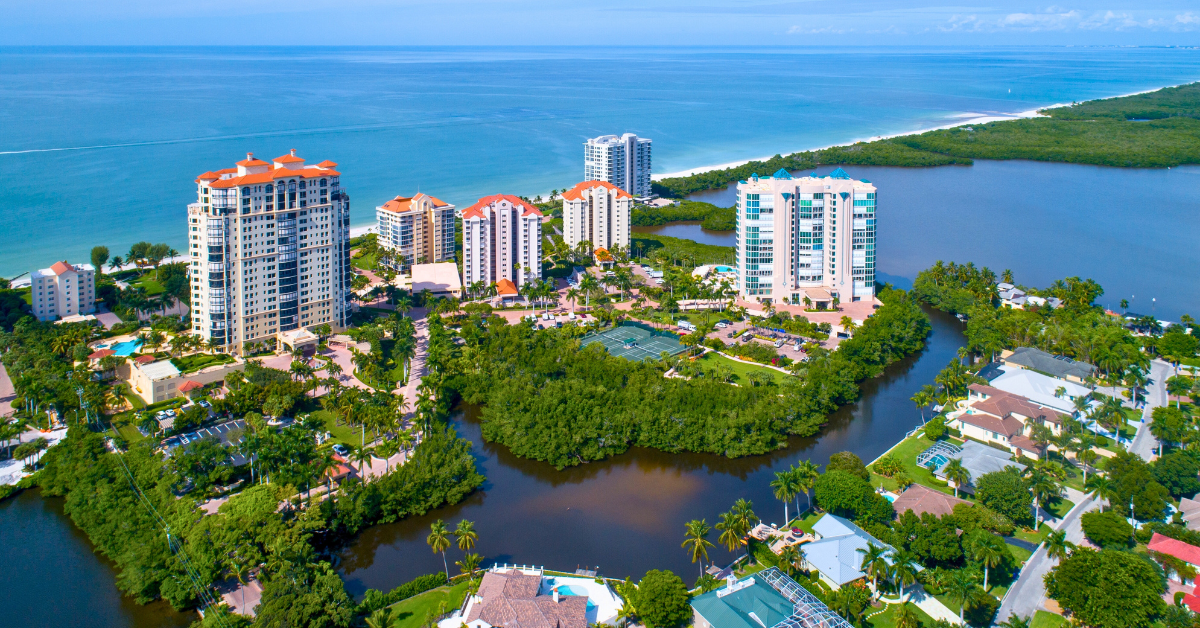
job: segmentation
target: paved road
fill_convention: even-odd
[[[1153,460],[1157,453],[1158,441],[1151,433],[1149,429],[1152,413],[1154,408],[1167,405],[1167,394],[1165,386],[1166,379],[1173,375],[1173,366],[1161,360],[1153,360],[1151,364],[1150,380],[1146,392],[1146,402],[1143,412],[1142,420],[1129,451],[1147,460]]]
[[[1044,576],[1058,561],[1047,556],[1044,546],[1040,546],[1022,569],[1018,580],[1009,590],[996,617],[996,621],[1006,621],[1011,613],[1029,619],[1042,605],[1045,598]],[[1098,508],[1098,503],[1089,497],[1077,503],[1057,528],[1066,531],[1067,540],[1073,543],[1080,543],[1084,539],[1079,517],[1084,513]]]

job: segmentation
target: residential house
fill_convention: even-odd
[[[937,477],[950,482],[944,472],[946,464],[952,459],[958,459],[971,478],[958,488],[972,493],[975,480],[986,474],[1001,471],[1011,466],[1021,473],[1026,469],[1025,465],[1012,461],[1012,454],[979,442],[968,440],[961,447],[944,442],[937,443],[934,448],[941,453],[941,457],[934,457],[933,464],[929,466]],[[897,512],[901,512],[897,506]]]
[[[730,574],[726,586],[697,596],[691,600],[694,628],[752,628],[793,627],[851,628],[850,624],[796,582],[773,567],[738,581]]]
[[[953,513],[954,507],[960,504],[970,504],[970,502],[936,490],[917,484],[912,484],[892,503],[897,515],[911,510],[917,517],[927,513],[937,517],[941,517]]]
[[[1200,570],[1200,547],[1162,535],[1154,532],[1146,550],[1177,558],[1195,569]],[[1173,573],[1170,578],[1185,584],[1190,583],[1182,578],[1178,573]]]
[[[1015,454],[1038,458],[1042,450],[1030,437],[1033,426],[1039,424],[1048,426],[1054,435],[1059,435],[1064,415],[1038,405],[1025,398],[990,386],[970,384],[968,399],[959,403],[959,409],[947,414],[947,425],[960,431],[966,437],[986,443],[995,443],[1003,446]]]
[[[129,383],[135,394],[142,398],[148,405],[181,396],[181,392],[178,387],[181,381],[181,372],[168,360],[156,361],[150,356],[141,356],[133,362],[129,370]]]
[[[891,551],[891,546],[880,541],[847,519],[830,514],[826,514],[813,525],[813,531],[818,540],[804,546],[805,562],[809,567],[818,571],[822,579],[835,589],[866,576],[865,572],[861,569],[863,555],[857,551],[866,548],[869,542]]]
[[[1096,367],[1085,362],[1077,361],[1065,356],[1056,355],[1031,347],[1020,347],[1013,351],[1004,351],[1000,357],[1005,364],[1018,368],[1029,369],[1057,378],[1061,378],[1076,382],[1082,383],[1096,372]]]
[[[561,576],[546,576],[541,568],[499,565],[484,573],[477,593],[468,599],[464,612],[454,614],[438,624],[446,628],[458,628],[464,624],[470,628],[585,628],[597,624],[617,625],[617,611],[622,605],[620,598],[605,584],[599,584],[592,578]]]
[[[1024,309],[1028,307],[1043,307],[1047,304],[1056,309],[1062,307],[1062,301],[1055,297],[1042,297],[1028,294],[1023,290],[1010,283],[1001,283],[996,286],[1002,305],[1016,309]]]
[[[1200,493],[1190,498],[1181,498],[1178,510],[1188,529],[1195,531],[1200,531],[1200,498]]]

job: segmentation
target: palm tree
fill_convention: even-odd
[[[449,534],[443,520],[439,519],[431,524],[431,532],[427,537],[427,543],[435,553],[439,552],[442,554],[447,581],[449,580],[448,569],[448,564],[446,561],[445,552],[450,546]]]
[[[927,384],[910,398],[918,408],[921,414],[922,424],[925,424],[924,414],[924,410],[933,402],[936,395],[936,391],[932,385]]]
[[[359,463],[359,473],[363,482],[367,482],[367,477],[365,469],[365,465],[370,459],[373,452],[371,448],[364,446],[359,446],[349,445],[351,461]]]
[[[718,541],[726,547],[730,553],[734,553],[742,541],[744,534],[741,530],[737,515],[732,511],[720,514],[720,521],[716,524],[715,528],[721,531]]]
[[[473,579],[474,575],[482,560],[482,557],[476,553],[466,553],[462,561],[456,561],[456,565],[459,567],[463,574],[468,574],[471,579]]]
[[[739,498],[733,506],[732,511],[736,516],[741,536],[745,536],[754,526],[758,520],[758,518],[752,509],[752,502],[743,498]],[[749,551],[749,546],[747,543],[747,555]]]
[[[1002,623],[998,624],[999,628],[1030,628],[1031,623],[1029,618],[1023,618],[1019,617],[1014,613],[1010,613],[1009,618]]]
[[[860,570],[867,574],[871,579],[874,599],[878,597],[878,578],[887,573],[889,566],[886,558],[888,551],[885,547],[877,545],[869,540],[865,548],[859,548],[855,551],[862,556]]]
[[[467,551],[473,549],[478,539],[478,535],[474,528],[474,523],[463,518],[457,525],[455,532],[458,546],[460,550]]]
[[[966,548],[971,559],[984,565],[984,590],[988,591],[989,572],[991,568],[1000,565],[1008,552],[1003,541],[991,533],[981,532],[970,539]]]
[[[920,567],[916,555],[911,551],[900,549],[894,551],[891,555],[891,579],[900,586],[902,598],[905,594],[905,588],[916,583]]]
[[[1049,557],[1061,560],[1067,557],[1074,550],[1075,545],[1066,540],[1066,532],[1061,530],[1050,533],[1043,542]]]
[[[798,483],[794,473],[790,470],[775,472],[775,478],[770,484],[775,497],[783,502],[785,510],[785,516],[782,525],[787,526],[790,521],[788,514],[788,502],[796,497],[798,490]]]
[[[787,545],[781,551],[779,559],[780,565],[784,567],[786,572],[791,576],[799,569],[806,557],[803,549],[796,545]]]
[[[955,483],[954,491],[957,498],[959,488],[969,483],[971,480],[970,472],[963,466],[961,459],[957,458],[951,458],[944,466],[941,471],[946,478]]]
[[[1053,477],[1043,469],[1035,467],[1030,476],[1029,487],[1034,499],[1035,519],[1035,530],[1040,527],[1041,519],[1041,506],[1061,496],[1062,489]]]
[[[815,482],[820,476],[818,465],[809,460],[803,460],[798,463],[795,470],[797,480],[799,488],[803,490],[810,507],[812,500],[810,493],[815,486]],[[799,515],[799,509],[797,504],[798,517]]]
[[[902,604],[895,612],[892,617],[895,628],[919,628],[921,624],[915,612],[909,604]]]
[[[945,589],[950,599],[958,602],[960,606],[959,615],[960,624],[964,624],[964,614],[965,606],[974,596],[976,592],[976,574],[966,570],[956,570],[951,572],[946,582]]]
[[[1096,500],[1102,500],[1111,504],[1117,496],[1116,486],[1107,477],[1099,475],[1094,475],[1086,481],[1085,487]],[[1103,504],[1100,512],[1104,511]]]
[[[701,575],[704,571],[703,561],[708,559],[708,548],[714,547],[707,537],[712,528],[703,520],[691,520],[685,524],[685,540],[681,546],[689,551],[692,563],[700,562]]]
[[[368,628],[389,628],[391,624],[391,607],[377,609],[364,619]]]

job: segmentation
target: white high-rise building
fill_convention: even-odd
[[[351,274],[349,242],[349,197],[340,187],[337,163],[326,161],[310,166],[293,151],[268,163],[248,155],[233,168],[207,172],[196,178],[198,199],[188,206],[188,217],[193,333],[241,353],[249,343],[268,340],[280,332],[326,323],[336,328],[345,327],[348,318]]]
[[[627,133],[620,137],[608,135],[590,139],[585,143],[584,181],[606,181],[628,192],[637,198],[651,195],[651,140]]]
[[[419,192],[413,197],[398,196],[376,208],[378,244],[393,254],[391,266],[402,272],[410,272],[412,264],[431,264],[454,260],[456,219],[454,205]]]
[[[483,198],[462,212],[464,258],[463,265],[463,287],[479,282],[489,285],[505,280],[511,281],[517,288],[529,281],[541,277],[541,223],[543,215],[537,207],[515,196],[499,194]]]
[[[60,261],[47,268],[31,272],[31,302],[33,315],[40,321],[52,321],[56,318],[95,313],[95,268],[90,264],[80,264],[72,265],[65,261]]]
[[[632,198],[629,193],[610,183],[592,180],[580,183],[562,194],[564,239],[572,248],[584,241],[590,242],[593,251],[598,248],[610,249],[615,245],[629,248]]]
[[[874,297],[876,187],[865,180],[853,180],[839,167],[827,176],[794,178],[785,170],[780,170],[771,177],[752,176],[749,181],[740,181],[737,187],[736,259],[739,295],[746,300],[804,304],[806,298],[815,306],[830,306],[833,296],[844,302]]]

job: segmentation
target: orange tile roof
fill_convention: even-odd
[[[329,160],[325,160],[316,165],[321,168],[335,168],[338,164]]]
[[[188,392],[195,389],[202,388],[204,384],[200,384],[200,383],[193,380],[186,380],[177,388],[181,392]]]
[[[1200,565],[1200,547],[1177,540],[1155,532],[1147,546],[1147,550],[1172,556],[1193,565]]]
[[[496,282],[497,294],[503,296],[519,295],[519,290],[511,280],[504,278]]]
[[[115,351],[110,349],[101,349],[93,353],[88,356],[89,359],[99,359],[110,356],[115,355]]]
[[[561,194],[563,198],[569,200],[581,200],[584,191],[598,187],[602,187],[611,190],[615,190],[618,198],[632,198],[632,196],[627,192],[608,182],[592,180],[594,181],[587,181],[576,184],[572,189]]]
[[[507,201],[515,207],[519,207],[523,210],[521,214],[523,216],[531,215],[542,216],[542,213],[533,205],[513,195],[497,194],[482,198],[474,204],[463,211],[462,219],[477,218],[484,218],[483,208],[488,207],[500,201]]]
[[[68,262],[64,261],[58,261],[49,268],[57,275],[61,275],[69,271],[73,271],[74,269]]]
[[[970,504],[970,502],[928,488],[918,484],[912,484],[894,501],[893,506],[897,513],[903,513],[910,510],[917,515],[928,513],[938,517],[953,513],[954,506],[961,504]]]
[[[220,178],[221,176],[211,171],[209,171],[200,175],[196,180],[197,182],[205,180],[215,180]]]
[[[273,160],[273,162],[278,163],[292,163],[303,162],[305,159],[295,156],[295,149],[291,149],[289,154],[278,157]]]
[[[398,196],[380,206],[380,209],[396,213],[403,213],[411,210],[412,202],[417,201],[423,198],[429,198],[435,207],[444,207],[449,205],[449,204],[435,197],[429,196],[422,193],[419,193],[413,197],[408,197]]]
[[[152,355],[141,355],[134,360],[139,364],[147,364],[155,362],[156,358]]]
[[[337,176],[341,173],[334,170],[322,169],[313,167],[293,170],[282,168],[276,168],[266,172],[222,179],[211,183],[210,187],[220,189],[271,182],[276,179],[280,179],[292,177],[309,178],[317,178],[331,176]]]
[[[252,153],[248,152],[245,160],[237,162],[236,165],[244,167],[261,166],[270,166],[267,162],[254,158]]]

